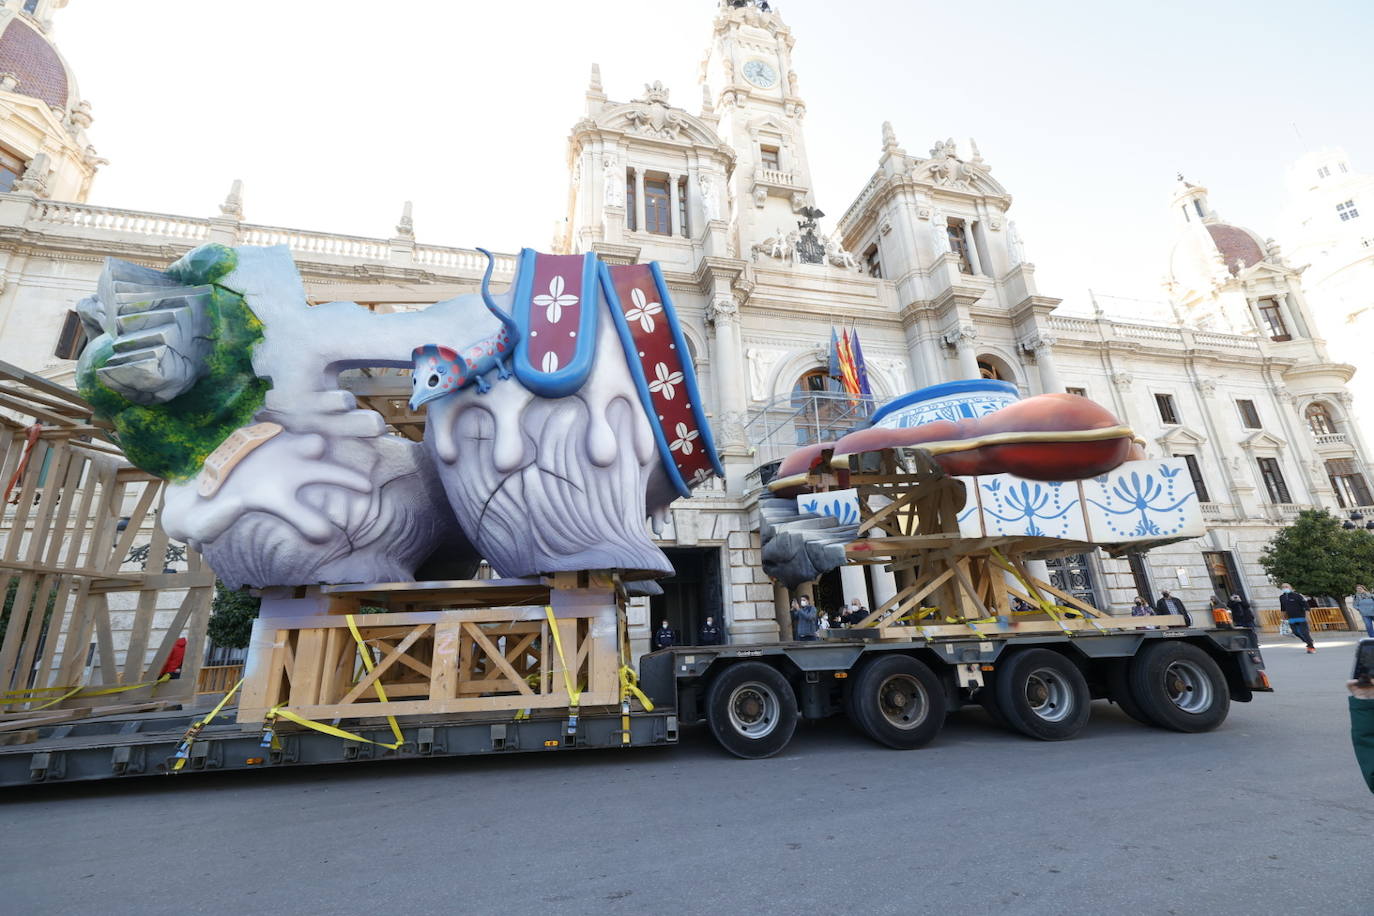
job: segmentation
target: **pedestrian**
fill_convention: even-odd
[[[718,645],[722,645],[724,642],[722,629],[714,622],[713,616],[707,616],[700,630],[698,644],[703,646]]]
[[[180,679],[187,643],[186,637],[180,637],[176,641],[167,658],[159,674],[159,679],[164,675],[172,679]]]
[[[1131,616],[1153,616],[1155,612],[1148,603],[1142,596],[1137,595],[1131,608]]]
[[[1252,608],[1249,602],[1238,594],[1232,594],[1227,606],[1231,613],[1234,626],[1255,629],[1257,624]]]
[[[1011,611],[1015,614],[1027,614],[1034,613],[1035,609],[1026,601],[1018,596],[1013,596],[1011,604]]]
[[[673,646],[676,642],[676,636],[675,632],[669,625],[669,621],[665,619],[661,621],[659,629],[655,631],[652,640],[652,650],[657,650]]]
[[[1179,598],[1173,596],[1169,590],[1164,590],[1160,599],[1156,606],[1156,613],[1163,615],[1182,615],[1185,621],[1184,626],[1192,627],[1191,616]]]
[[[853,599],[847,613],[841,617],[846,626],[851,627],[857,626],[860,623],[868,616],[869,612],[867,608],[863,605],[857,597]]]
[[[831,628],[830,617],[828,612],[821,611],[818,616],[818,630],[823,631],[827,630]]]
[[[1347,684],[1351,696],[1349,702],[1352,742],[1359,767],[1371,791],[1374,792],[1374,685],[1351,679]]]
[[[1363,618],[1369,636],[1374,638],[1374,593],[1369,592],[1364,585],[1357,585],[1355,589],[1354,602],[1355,609]]]
[[[794,602],[792,614],[794,637],[797,641],[812,641],[817,639],[818,623],[816,608],[812,604],[807,596],[802,596]]]
[[[1308,604],[1303,596],[1294,591],[1290,583],[1281,583],[1280,609],[1288,623],[1293,636],[1306,643],[1308,654],[1314,654],[1316,650],[1310,634],[1307,620]]]

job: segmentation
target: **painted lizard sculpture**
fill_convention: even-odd
[[[497,305],[490,293],[489,286],[495,263],[494,257],[487,250],[479,248],[489,261],[482,283],[482,297],[488,308],[500,321],[502,326],[498,331],[471,345],[461,352],[448,347],[432,344],[417,347],[413,352],[413,393],[408,405],[412,411],[431,400],[457,391],[474,383],[480,393],[486,393],[492,386],[483,376],[495,368],[499,379],[511,378],[510,361],[520,337],[518,326],[511,316]]]

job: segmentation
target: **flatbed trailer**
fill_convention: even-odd
[[[640,684],[655,708],[631,710],[627,737],[620,707],[582,708],[574,720],[563,710],[532,711],[527,716],[460,714],[404,717],[400,725],[405,742],[396,750],[382,746],[392,737],[387,722],[378,716],[346,723],[363,742],[308,729],[276,728],[272,733],[225,718],[200,731],[179,771],[176,756],[189,727],[204,714],[178,711],[108,717],[34,729],[25,742],[0,746],[0,786],[10,786],[369,761],[671,745],[677,743],[680,725],[704,722],[726,751],[748,759],[778,754],[791,739],[799,720],[845,715],[876,742],[911,750],[935,740],[948,714],[967,704],[979,704],[996,720],[1037,739],[1072,738],[1087,722],[1091,699],[1110,699],[1142,723],[1183,731],[1204,731],[1222,724],[1231,703],[1271,689],[1253,630],[1174,628],[996,635],[985,638],[941,637],[903,641],[877,638],[875,631],[845,630],[815,641],[663,649],[640,658]]]

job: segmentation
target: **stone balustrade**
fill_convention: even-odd
[[[756,182],[789,187],[795,186],[795,176],[794,172],[763,168],[759,167],[756,172]]]
[[[213,240],[232,245],[286,245],[299,262],[353,262],[384,267],[417,267],[440,275],[479,276],[486,270],[486,258],[477,250],[418,244],[412,241],[362,237],[245,223],[223,218],[199,218],[31,198],[24,195],[0,194],[0,200],[9,209],[0,211],[0,229],[13,228],[75,240],[88,239],[108,254],[124,256],[116,243],[126,240],[131,243],[164,242],[173,246],[190,248]],[[515,274],[517,256],[497,254],[496,274],[508,276]]]
[[[245,225],[240,227],[236,240],[237,244],[262,246],[285,245],[294,253],[375,261],[387,261],[391,255],[388,241],[266,226]]]
[[[210,235],[210,220],[163,214],[99,207],[83,204],[45,200],[37,200],[26,223],[42,230],[48,227],[67,227],[81,232],[96,231],[196,242],[207,240]]]
[[[1332,433],[1316,434],[1314,436],[1317,447],[1330,446],[1343,446],[1347,444],[1348,440],[1345,433],[1337,432]]]

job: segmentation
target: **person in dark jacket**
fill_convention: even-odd
[[[858,625],[862,620],[868,616],[869,610],[863,606],[859,598],[854,598],[849,606],[840,617],[840,621],[847,627],[853,627]]]
[[[1356,585],[1353,603],[1356,610],[1362,617],[1370,637],[1374,637],[1374,593],[1369,592],[1364,585]]]
[[[792,610],[792,617],[794,637],[797,641],[807,641],[816,640],[819,627],[817,610],[808,597],[802,595],[798,600],[797,607]]]
[[[703,646],[718,645],[724,644],[723,633],[721,627],[714,623],[714,617],[708,616],[705,621],[700,630],[698,644]]]
[[[676,644],[676,636],[675,631],[670,628],[668,621],[665,619],[661,621],[660,628],[654,632],[652,640],[652,649],[655,650],[670,647]]]
[[[1238,594],[1232,594],[1227,605],[1232,615],[1233,623],[1237,626],[1252,629],[1256,629],[1257,623],[1250,603]]]
[[[1289,583],[1281,583],[1280,608],[1281,612],[1286,619],[1294,636],[1306,644],[1308,654],[1314,654],[1316,650],[1310,634],[1307,620],[1308,604],[1307,600],[1295,591]]]
[[[1191,617],[1181,600],[1172,595],[1170,591],[1164,590],[1156,606],[1156,613],[1160,615],[1182,615],[1185,621],[1184,626],[1192,627]]]
[[[1371,791],[1374,792],[1374,685],[1364,684],[1357,680],[1349,680],[1347,685],[1351,695],[1348,702],[1350,711],[1352,742],[1356,758],[1363,776]]]

